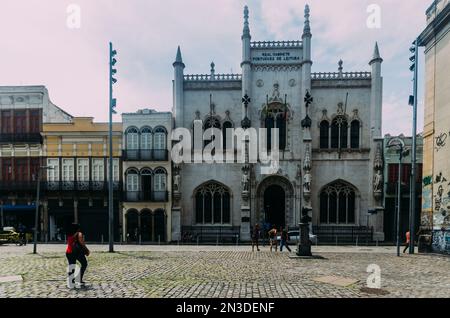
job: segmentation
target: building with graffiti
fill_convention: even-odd
[[[420,45],[425,47],[425,106],[424,139],[423,186],[422,216],[421,223],[422,229],[432,235],[433,251],[450,253],[450,115],[450,82],[449,78],[450,70],[450,0],[436,0],[429,8],[426,13],[427,19],[427,26],[419,38]]]

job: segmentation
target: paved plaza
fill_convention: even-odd
[[[319,246],[313,248],[313,253],[324,259],[292,259],[293,254],[276,252],[271,253],[267,247],[262,247],[260,252],[252,252],[250,246],[116,246],[116,254],[107,253],[107,246],[90,246],[92,253],[85,279],[89,284],[87,288],[79,290],[68,290],[65,282],[66,260],[64,255],[65,245],[38,245],[39,255],[32,255],[32,244],[25,247],[5,245],[0,247],[0,277],[22,276],[22,280],[0,283],[0,297],[28,297],[73,298],[81,297],[160,298],[234,298],[238,297],[247,298],[292,298],[329,297],[333,298],[382,297],[450,297],[450,257],[435,255],[403,255],[398,258],[393,247],[334,247]],[[367,290],[367,280],[370,274],[365,271],[370,264],[377,264],[381,270],[381,290]],[[337,279],[355,283],[344,286],[332,282]]]

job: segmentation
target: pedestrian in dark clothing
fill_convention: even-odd
[[[79,279],[76,280],[75,286],[78,288],[85,286],[83,279],[84,274],[87,268],[88,264],[86,257],[90,255],[90,252],[85,243],[83,234],[80,225],[75,223],[70,226],[67,232],[68,246],[67,244],[66,255],[69,265],[69,272],[68,270],[69,279],[75,272],[75,267],[77,260],[81,265]],[[68,284],[69,289],[73,287],[73,284]]]
[[[280,239],[280,252],[282,252],[283,248],[284,245],[288,251],[291,252],[292,252],[289,246],[288,245],[289,236],[288,235],[288,231],[285,229],[281,228],[280,230],[281,234]]]
[[[258,253],[260,251],[259,247],[259,243],[260,231],[259,224],[256,224],[252,230],[251,236],[252,240],[252,253],[254,250],[255,245],[256,245]]]

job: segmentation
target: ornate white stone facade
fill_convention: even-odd
[[[181,226],[194,228],[209,227],[239,227],[241,240],[249,240],[251,226],[268,221],[281,226],[298,227],[303,207],[311,207],[314,226],[328,227],[332,226],[347,227],[368,226],[374,229],[375,239],[383,240],[383,213],[369,215],[369,211],[376,211],[382,208],[379,185],[374,191],[373,181],[380,179],[377,152],[382,143],[381,129],[382,95],[381,59],[377,44],[372,57],[367,59],[372,71],[360,72],[343,72],[343,61],[339,62],[338,72],[312,73],[313,58],[311,54],[312,38],[308,5],[305,9],[305,21],[302,40],[274,42],[251,42],[247,7],[244,13],[244,28],[242,36],[242,74],[218,75],[212,67],[210,75],[184,75],[185,68],[179,47],[174,65],[174,103],[173,112],[176,128],[183,127],[192,129],[194,120],[201,119],[205,122],[211,116],[216,118],[222,130],[226,124],[238,129],[244,122],[257,129],[266,126],[269,112],[276,112],[274,123],[285,129],[286,139],[280,155],[280,165],[276,174],[268,175],[262,173],[260,164],[248,164],[248,189],[243,189],[243,164],[181,164],[180,169],[180,197],[178,207],[181,211]],[[199,194],[196,190],[209,182],[215,182],[226,187],[230,194],[229,218],[218,220],[213,217],[220,203]],[[327,198],[324,191],[331,188],[336,189],[336,194],[346,206],[336,206],[336,218],[324,209],[325,199],[328,203],[335,199],[332,193]],[[247,109],[242,99],[246,94],[251,99]],[[199,201],[213,206],[198,210]],[[338,143],[333,137],[336,133],[335,127],[339,128]],[[284,123],[277,122],[277,118],[283,118]],[[221,214],[227,209],[221,206]],[[330,126],[326,133],[326,122]]]

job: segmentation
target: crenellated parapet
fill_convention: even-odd
[[[281,48],[302,48],[302,41],[298,40],[294,40],[292,41],[257,41],[251,42],[251,48],[257,48],[255,49],[266,48],[272,48],[276,49]]]
[[[316,72],[311,74],[313,80],[351,80],[364,79],[364,80],[368,79],[370,80],[372,76],[371,77],[371,72]]]
[[[187,82],[212,81],[241,81],[242,79],[242,75],[240,74],[192,74],[190,75],[184,75],[184,81]]]

